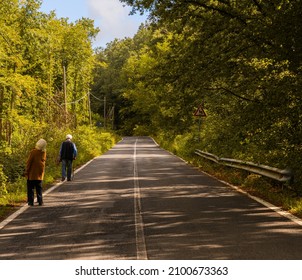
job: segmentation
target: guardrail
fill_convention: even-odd
[[[250,162],[233,159],[224,158],[220,158],[217,156],[213,154],[196,149],[195,154],[219,164],[223,164],[223,165],[239,169],[248,171],[252,173],[258,174],[269,178],[277,180],[281,182],[286,182],[290,181],[292,177],[292,173],[289,169],[285,169],[283,170],[265,165],[257,164]]]

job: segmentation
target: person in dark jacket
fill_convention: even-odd
[[[67,181],[71,181],[72,169],[73,160],[75,160],[77,156],[77,149],[75,143],[71,142],[72,136],[73,135],[68,134],[65,141],[61,144],[59,155],[60,159],[60,162],[62,162],[62,181],[66,181],[65,180],[67,176]]]
[[[26,163],[25,174],[24,174],[27,179],[27,189],[28,205],[33,206],[34,204],[34,189],[36,189],[37,200],[40,206],[43,205],[42,188],[42,182],[44,177],[46,158],[46,147],[47,143],[44,139],[40,139],[36,144],[34,149],[30,153]]]

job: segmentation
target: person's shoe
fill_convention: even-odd
[[[61,181],[65,181],[65,176],[64,178],[63,176]]]
[[[28,203],[28,206],[34,206],[34,204],[32,203]]]
[[[68,177],[67,181],[71,181],[70,177],[69,179]]]
[[[43,206],[44,205],[43,201],[42,203],[39,203],[39,206]]]

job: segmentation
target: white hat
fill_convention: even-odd
[[[71,140],[72,139],[72,135],[68,134],[67,136],[66,134],[66,139],[70,139]]]
[[[47,143],[44,139],[40,139],[36,144],[36,149],[44,151],[46,150],[46,147]]]

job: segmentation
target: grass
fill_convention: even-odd
[[[4,220],[7,217],[19,207],[23,205],[26,201],[26,196],[27,196],[25,192],[17,194],[8,194],[0,198],[0,221]]]

